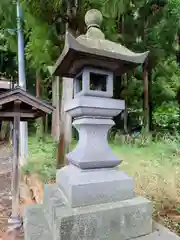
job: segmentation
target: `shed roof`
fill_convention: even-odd
[[[14,109],[14,102],[19,101],[21,102],[21,106],[20,113],[21,111],[23,115],[24,113],[24,118],[29,119],[36,118],[44,114],[51,114],[54,109],[55,108],[46,101],[41,100],[30,94],[21,88],[17,87],[13,90],[11,90],[4,93],[0,94],[0,107],[1,105],[0,112],[0,118],[4,118],[2,119],[7,120],[10,118],[12,118]]]

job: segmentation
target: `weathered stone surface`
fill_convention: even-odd
[[[43,207],[44,214],[47,221],[50,227],[51,228],[52,228],[55,216],[55,209],[58,208],[67,206],[67,203],[64,194],[58,188],[57,184],[46,184],[44,188],[44,192]]]
[[[57,240],[77,240],[75,239],[84,240],[112,240],[125,240],[152,233],[152,207],[151,202],[141,197],[137,197],[130,200],[109,203],[83,207],[77,208],[68,208],[64,209],[60,208],[56,208],[56,212],[55,227],[54,229]]]
[[[36,205],[32,205],[25,208],[24,215],[24,236],[25,240],[48,240],[53,239],[53,236],[49,228],[49,226],[44,216],[43,210],[42,209],[42,205],[38,204]]]
[[[54,230],[53,235],[49,229],[44,214],[40,205],[36,206],[29,206],[28,213],[26,212],[25,218],[28,217],[28,222],[27,220],[24,222],[24,226],[25,240],[51,240],[55,239],[56,240],[60,239],[60,238],[59,234],[57,237],[55,234],[59,233],[59,229],[57,224],[56,228]],[[170,230],[157,223],[153,223],[153,230],[150,234],[135,238],[131,238],[131,240],[180,240],[180,237],[169,231]],[[73,237],[69,234],[68,238],[61,238],[61,239],[66,240],[95,240],[95,238],[87,239],[89,238],[79,238]],[[108,238],[106,236],[102,239],[103,235],[100,239],[99,237],[98,240],[115,240],[117,239],[113,236]],[[118,238],[118,240],[125,240],[122,238]],[[95,229],[92,229],[92,233],[93,231]],[[63,230],[65,227],[64,225]]]
[[[110,202],[125,200],[135,197],[133,188],[134,186],[133,179],[117,168],[106,169],[83,170],[71,165],[69,165],[57,171],[56,180],[57,184],[63,191],[67,197],[71,207],[75,207],[91,205]]]

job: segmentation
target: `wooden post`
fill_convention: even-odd
[[[52,77],[52,103],[55,108],[52,115],[52,137],[54,141],[59,141],[60,133],[60,92],[60,80],[59,76],[54,76],[56,77]]]
[[[67,103],[71,100],[72,100],[73,96],[73,79],[71,78],[63,78],[63,83],[64,101],[64,105],[62,109],[61,107],[62,112],[61,112],[64,117],[64,127],[65,145],[65,153],[68,153],[70,150],[72,138],[72,117],[64,111],[64,108]]]
[[[36,72],[36,97],[39,98],[40,96],[40,74],[38,70]]]
[[[20,103],[22,102],[18,101],[15,101],[14,103],[15,111],[14,122],[13,137],[14,139],[13,144],[14,142],[13,149],[13,159],[12,178],[12,214],[10,220],[9,218],[10,229],[15,229],[21,227],[21,220],[19,216],[19,205],[20,185]]]
[[[36,122],[37,125],[36,134],[38,138],[42,138],[43,140],[44,136],[44,130],[43,117],[41,117],[37,119]],[[37,70],[36,73],[36,97],[39,98],[40,98],[41,90],[40,83],[41,79],[39,70]]]
[[[73,79],[69,78],[63,78],[62,89],[61,108],[61,118],[60,131],[61,129],[60,135],[60,139],[58,147],[57,162],[57,168],[59,168],[65,165],[65,155],[68,151],[69,152],[71,146],[72,132],[72,117],[64,111],[65,104],[72,99],[73,95]]]

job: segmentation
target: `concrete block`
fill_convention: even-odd
[[[44,216],[43,210],[42,209],[42,205],[38,204],[36,205],[31,205],[25,208],[24,215],[24,224],[23,222],[24,230],[24,239],[27,240],[48,240],[53,239],[53,236],[48,224]]]
[[[130,199],[135,196],[134,192],[134,188],[133,179],[117,168],[106,169],[83,170],[71,165],[69,165],[57,171],[56,181],[59,187],[64,193],[67,197],[69,203],[71,207],[77,207],[105,203]]]
[[[152,207],[151,202],[141,197],[137,197],[130,200],[122,201],[83,207],[77,208],[65,208],[67,209],[56,208],[56,217],[53,230],[56,236],[56,240],[118,240],[125,240],[152,233]]]

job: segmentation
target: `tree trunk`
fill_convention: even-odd
[[[144,80],[143,78],[144,84],[144,122],[145,132],[148,133],[149,131],[149,88],[148,73],[147,68],[145,63],[144,65],[143,73],[144,77]]]
[[[153,125],[153,109],[152,94],[152,71],[151,67],[148,71],[148,90],[149,94],[148,92],[149,99],[148,97],[149,109],[149,130],[152,131],[153,131],[154,126]]]
[[[127,123],[128,118],[127,105],[127,98],[125,95],[125,102],[124,117],[124,131],[127,135],[128,130]],[[124,77],[124,89],[127,89],[127,75],[125,72]]]
[[[177,48],[176,57],[176,61],[179,67],[180,65],[180,30],[177,34]],[[180,89],[178,89],[178,94],[177,92],[179,107],[179,114],[178,112],[179,116],[179,123],[178,126],[179,124],[178,128],[179,134],[180,132],[180,101],[179,97],[180,93],[179,95]]]
[[[42,117],[36,120],[36,134],[38,138],[42,138],[43,140],[44,136],[44,130],[43,117]],[[36,74],[36,97],[39,98],[40,98],[40,83],[41,79],[39,71],[37,69]]]

